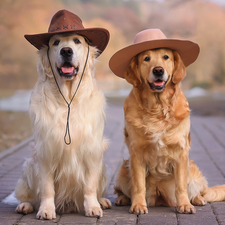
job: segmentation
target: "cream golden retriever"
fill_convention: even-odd
[[[88,50],[88,44],[82,36],[76,34],[72,35],[54,35],[49,42],[49,56],[56,79],[63,95],[69,103],[79,83],[83,69],[84,74],[77,93],[71,104],[70,109],[69,125],[71,137],[71,144],[67,146],[64,142],[64,137],[66,130],[66,125],[68,112],[68,108],[56,85],[50,66],[47,55],[47,47],[41,49],[38,53],[39,57],[38,70],[40,76],[35,86],[31,97],[30,106],[30,114],[34,127],[34,137],[35,143],[33,151],[33,157],[25,161],[23,169],[22,177],[18,182],[15,191],[15,196],[21,203],[17,206],[16,212],[26,214],[37,210],[37,218],[42,219],[51,219],[56,218],[56,211],[63,212],[80,212],[85,211],[86,216],[102,217],[102,209],[110,208],[111,204],[108,199],[102,198],[106,187],[106,179],[105,168],[103,162],[103,154],[107,146],[103,136],[105,112],[105,98],[103,93],[99,88],[94,77],[94,69],[96,58],[98,51],[95,47],[89,46],[89,53],[86,67],[84,71],[84,66]]]
[[[130,158],[124,161],[119,172],[115,189],[118,196],[115,202],[118,205],[126,205],[131,204],[130,213],[141,214],[148,212],[147,206],[157,206],[161,205],[173,207],[177,207],[178,212],[183,213],[196,213],[194,205],[204,205],[208,202],[225,200],[225,185],[217,186],[209,188],[206,180],[192,160],[189,160],[190,138],[190,111],[188,103],[180,87],[180,82],[185,76],[185,67],[178,53],[168,49],[156,49],[145,51],[132,58],[130,65],[125,75],[125,79],[133,85],[133,89],[124,104],[125,122],[125,141],[129,150]]]

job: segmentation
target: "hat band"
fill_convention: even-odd
[[[73,25],[61,25],[63,26],[58,26],[55,28],[48,29],[50,30],[47,32],[52,33],[57,32],[63,30],[68,30],[66,31],[71,30],[83,29],[85,27],[81,27],[79,28]]]

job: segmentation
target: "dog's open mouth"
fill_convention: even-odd
[[[166,81],[159,79],[157,79],[157,80],[151,83],[149,81],[148,83],[151,89],[155,91],[161,91],[165,88],[166,82]]]
[[[74,67],[71,63],[67,62],[66,62],[59,68],[57,68],[60,76],[65,77],[67,79],[73,79],[77,74],[79,70],[79,67]]]

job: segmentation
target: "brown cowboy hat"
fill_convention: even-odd
[[[103,28],[85,28],[82,24],[82,20],[75,14],[69,11],[65,10],[60,10],[53,16],[47,33],[36,34],[30,35],[25,35],[25,38],[33,45],[39,50],[45,45],[48,45],[49,40],[52,36],[56,34],[67,33],[72,32],[83,36],[87,38],[90,45],[96,47],[100,50],[100,54],[103,52],[107,45],[109,40],[109,31]]]
[[[109,66],[113,73],[119,77],[124,78],[124,74],[128,67],[132,58],[136,55],[146,50],[152,49],[163,48],[168,48],[177,51],[181,57],[183,62],[186,67],[195,61],[199,55],[200,49],[198,44],[188,40],[168,39],[160,29],[149,29],[141,31],[137,34],[134,40],[134,43],[116,52],[111,58],[109,62]]]

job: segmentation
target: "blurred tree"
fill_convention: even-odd
[[[76,4],[81,4],[82,0],[60,0],[62,3],[63,4],[66,6],[72,6]]]
[[[184,85],[187,89],[194,85],[201,85],[211,84],[212,87],[219,84],[225,85],[225,31],[224,27],[225,15],[224,8],[211,2],[200,0],[166,0],[162,2],[158,1],[116,0],[50,0],[46,1],[34,0],[30,1],[24,0],[1,0],[0,5],[0,72],[0,88],[31,88],[34,84],[37,78],[35,48],[28,43],[24,38],[24,34],[41,33],[47,31],[52,16],[57,10],[65,8],[79,15],[83,21],[85,27],[92,26],[98,26],[106,28],[110,31],[111,38],[108,46],[102,56],[98,58],[101,62],[97,64],[97,76],[102,79],[108,79],[110,72],[108,65],[108,60],[115,51],[132,43],[136,34],[143,29],[152,28],[159,28],[165,33],[168,38],[178,38],[189,39],[196,42],[200,45],[201,51],[199,57],[196,62],[187,68],[188,75],[184,81]]]
[[[29,34],[42,32],[46,32],[48,28],[48,25],[52,16],[58,7],[61,8],[61,5],[57,4],[57,1],[50,0],[41,2],[37,0],[28,1],[24,0],[5,0],[1,1],[0,14],[0,78],[1,79],[0,88],[15,88],[19,89],[24,88],[32,88],[37,78],[35,48],[28,43],[24,38],[24,34]]]
[[[214,74],[214,78],[215,82],[219,85],[221,85],[225,83],[225,55],[223,50],[221,48],[219,52],[217,55],[217,60],[215,66]]]
[[[95,76],[98,80],[101,85],[102,80],[104,84],[100,86],[105,90],[108,90],[117,89],[122,86],[127,85],[123,83],[128,83],[123,79],[119,78],[112,74],[108,66],[108,61],[111,56],[118,50],[122,48],[126,45],[126,40],[125,38],[122,30],[111,23],[102,19],[98,18],[95,19],[90,21],[87,21],[84,23],[85,27],[104,27],[108,29],[110,33],[110,40],[108,45],[104,52],[100,55],[96,64],[96,72]]]
[[[117,28],[122,30],[124,34],[125,37],[127,38],[128,42],[133,42],[133,41],[135,34],[144,28],[140,21],[133,11],[126,7],[111,7],[113,8],[109,8],[103,15],[103,18],[108,21],[109,21],[114,24]]]
[[[195,65],[191,68],[196,71],[195,74],[199,83],[202,82],[202,83],[207,82],[212,84],[212,87],[220,83],[224,83],[224,69],[225,47],[225,33],[224,24],[220,21],[225,21],[225,11],[219,6],[215,4],[208,2],[208,3],[197,1],[192,3],[193,8],[197,19],[196,20],[197,30],[196,28],[195,40],[199,43],[201,50],[200,55],[198,59],[194,64]]]

